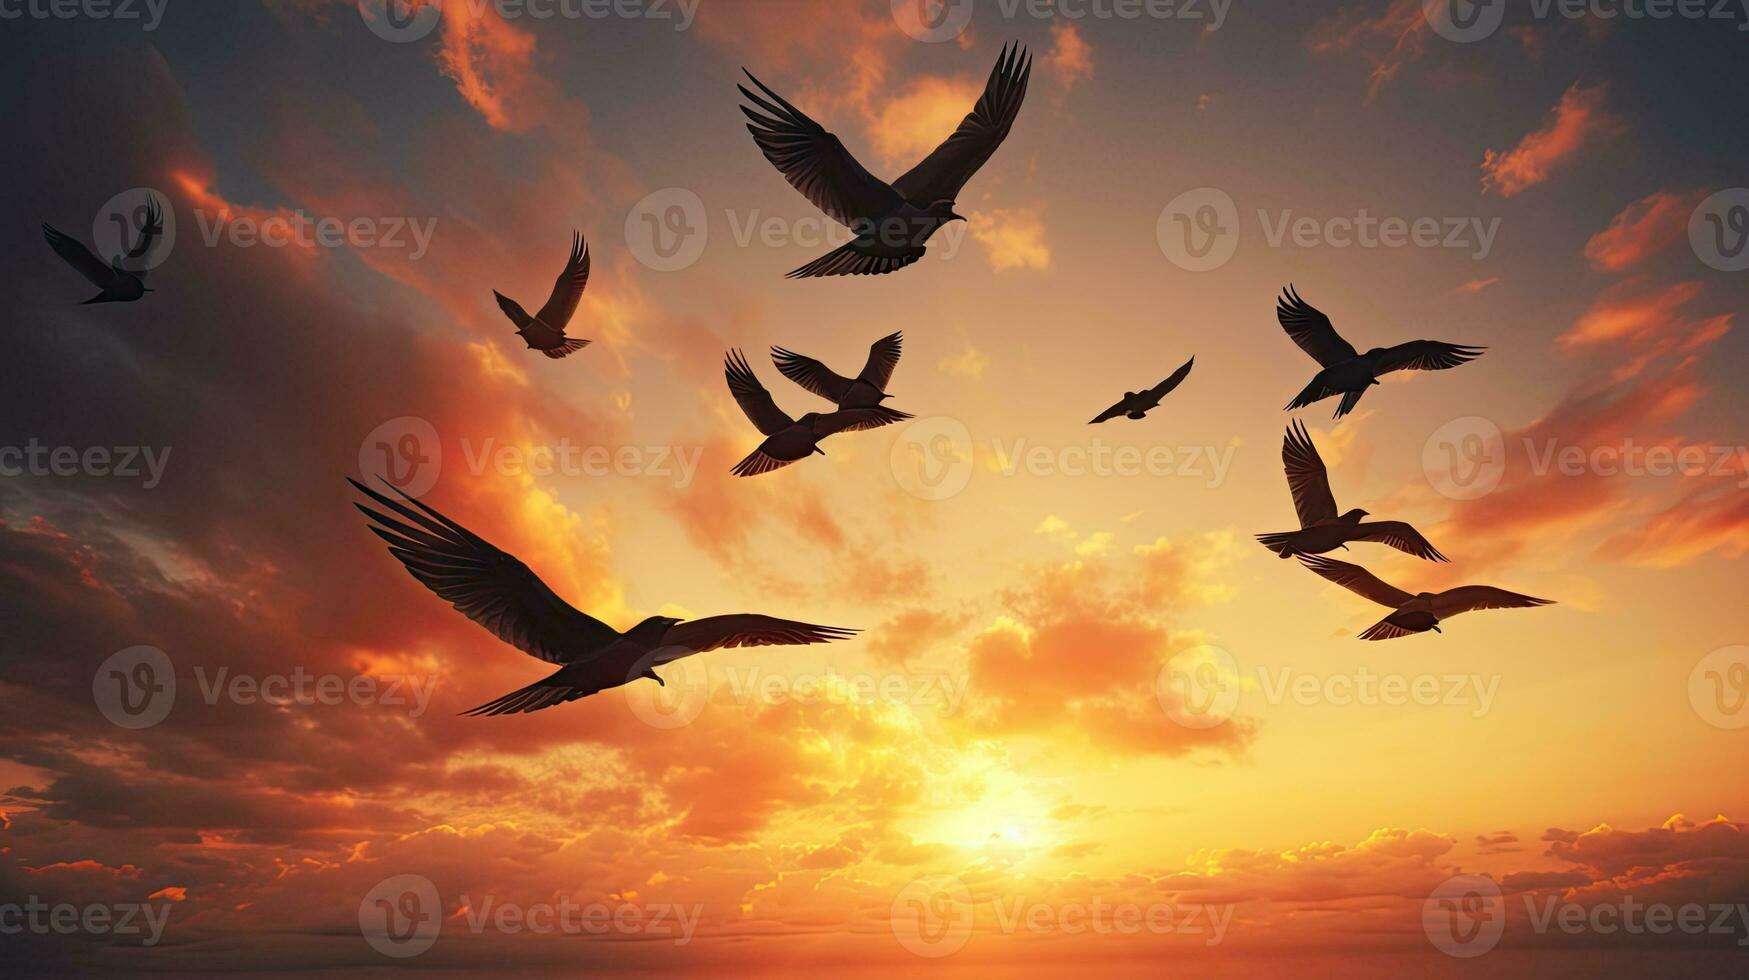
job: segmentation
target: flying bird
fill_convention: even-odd
[[[771,351],[774,364],[783,375],[807,390],[834,403],[840,410],[877,407],[890,396],[885,389],[901,356],[902,332],[896,332],[874,342],[862,371],[854,378],[845,378],[832,371],[816,359],[774,346]],[[900,418],[908,419],[914,416],[898,412]]]
[[[816,206],[856,233],[852,241],[787,274],[787,278],[885,274],[914,263],[925,254],[927,239],[947,223],[965,219],[954,211],[956,198],[969,179],[990,158],[1008,134],[1025,97],[1032,62],[1025,48],[1017,44],[1004,48],[977,103],[955,132],[914,168],[890,184],[876,178],[851,155],[840,140],[746,71],[747,77],[766,97],[736,86],[760,111],[741,105],[756,144],[787,181]]]
[[[571,252],[549,298],[538,314],[531,316],[515,301],[494,290],[499,307],[517,328],[516,332],[524,339],[529,349],[538,350],[551,359],[561,359],[589,345],[590,340],[565,337],[565,329],[574,315],[589,278],[591,263],[588,245],[580,234],[574,233]]]
[[[354,480],[348,481],[382,509],[353,502],[372,522],[370,530],[389,544],[389,550],[420,583],[503,641],[560,669],[543,679],[463,713],[473,716],[539,711],[646,677],[666,686],[654,669],[693,654],[723,648],[820,643],[850,638],[857,630],[815,625],[751,613],[706,617],[688,622],[675,617],[651,616],[623,633],[567,604],[524,564],[431,507],[398,491],[399,502]]]
[[[1408,523],[1399,521],[1363,522],[1369,511],[1356,508],[1339,515],[1330,489],[1327,470],[1303,425],[1296,419],[1283,438],[1282,458],[1301,530],[1257,535],[1259,541],[1284,559],[1297,555],[1321,554],[1340,548],[1347,551],[1347,543],[1357,541],[1382,543],[1420,558],[1440,562],[1449,561]]]
[[[794,419],[777,407],[770,394],[753,373],[739,350],[731,350],[725,360],[725,373],[729,389],[748,418],[766,438],[761,445],[731,470],[736,476],[751,476],[769,472],[817,453],[825,455],[817,444],[827,436],[841,432],[874,428],[909,418],[905,413],[879,406],[851,408],[822,414],[811,412]]]
[[[1359,635],[1365,640],[1383,640],[1429,631],[1440,632],[1439,623],[1456,615],[1476,610],[1543,606],[1554,602],[1488,586],[1463,586],[1436,593],[1423,592],[1412,594],[1388,584],[1360,566],[1318,556],[1301,556],[1299,560],[1315,573],[1364,597],[1394,610],[1391,614]]]
[[[1399,370],[1441,370],[1455,367],[1479,357],[1487,348],[1424,340],[1411,341],[1388,348],[1372,348],[1363,355],[1337,333],[1327,315],[1301,300],[1291,283],[1278,300],[1277,314],[1280,324],[1297,345],[1321,365],[1318,375],[1285,407],[1291,411],[1336,395],[1342,396],[1334,417],[1339,419],[1350,413],[1368,387],[1378,384],[1380,375]]]
[[[145,293],[153,291],[142,284],[147,272],[140,262],[150,251],[164,231],[162,209],[155,197],[149,197],[145,222],[135,243],[125,254],[114,256],[107,265],[81,243],[45,223],[42,227],[45,238],[53,250],[66,262],[102,291],[84,302],[80,305],[113,302],[130,302],[140,300]],[[125,265],[124,260],[134,264],[134,269]]]
[[[1158,406],[1162,398],[1180,385],[1190,372],[1194,363],[1194,357],[1158,385],[1141,392],[1126,392],[1122,399],[1095,417],[1089,424],[1101,423],[1121,415],[1133,420],[1143,419],[1147,412]]]

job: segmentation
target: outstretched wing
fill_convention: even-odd
[[[1167,394],[1174,390],[1183,382],[1190,372],[1194,363],[1194,356],[1166,379],[1156,386],[1149,390],[1149,396],[1156,405]]]
[[[560,598],[521,561],[494,546],[432,508],[396,490],[405,503],[398,502],[351,479],[350,484],[399,518],[356,502],[355,506],[374,522],[369,529],[389,544],[389,550],[425,587],[507,643],[535,657],[553,663],[565,663],[606,646],[620,635],[610,627],[574,608]]]
[[[884,407],[871,407],[840,410],[818,415],[812,427],[815,438],[820,439],[840,432],[859,431],[876,428],[913,418],[911,414]]]
[[[857,379],[884,392],[890,380],[902,353],[902,332],[896,332],[871,343],[868,359]]]
[[[762,434],[769,436],[794,424],[794,420],[776,406],[770,394],[753,373],[739,350],[730,350],[725,361],[725,373],[729,389],[748,418]]]
[[[840,140],[747,72],[747,78],[769,98],[762,98],[738,84],[739,91],[767,114],[763,115],[744,105],[739,108],[752,121],[747,127],[764,155],[797,190],[828,215],[849,227],[858,220],[870,221],[888,216],[903,204],[895,190],[873,176],[849,153]]]
[[[574,233],[572,249],[564,270],[559,274],[549,299],[539,312],[538,318],[548,326],[562,333],[573,316],[588,282],[591,268],[591,258],[586,240],[579,233]]]
[[[1359,535],[1352,540],[1382,543],[1417,557],[1438,562],[1445,562],[1450,560],[1441,553],[1419,532],[1405,521],[1382,521],[1378,522],[1365,522],[1358,525]]]
[[[1092,420],[1088,424],[1098,424],[1127,413],[1127,408],[1124,400],[1120,400],[1112,406],[1102,412]]]
[[[775,346],[771,348],[773,362],[782,374],[805,389],[836,404],[843,400],[853,381],[838,375],[816,359]]]
[[[45,238],[52,248],[59,256],[93,284],[101,288],[107,288],[114,278],[114,271],[81,243],[45,223],[42,227]]]
[[[1400,607],[1413,598],[1410,594],[1383,581],[1365,569],[1359,566],[1318,556],[1303,556],[1297,556],[1302,564],[1322,577],[1375,602],[1394,609]]]
[[[1487,348],[1453,344],[1428,340],[1418,340],[1397,345],[1383,351],[1374,364],[1374,375],[1400,370],[1435,370],[1450,369],[1468,362],[1480,356]]]
[[[1007,136],[1024,100],[1030,76],[1031,59],[1025,48],[1017,43],[1005,47],[992,71],[982,95],[954,133],[923,160],[893,183],[893,190],[915,206],[923,209],[938,201],[955,199],[965,184],[993,154]]]
[[[1465,612],[1490,609],[1535,607],[1554,603],[1553,601],[1529,596],[1493,587],[1472,585],[1453,588],[1434,596],[1431,603],[1433,613],[1442,620]]]
[[[1327,469],[1303,425],[1296,418],[1286,432],[1282,449],[1282,460],[1298,517],[1302,528],[1337,517],[1337,510],[1329,484]]]
[[[849,639],[860,630],[816,625],[755,614],[730,614],[703,618],[680,623],[666,630],[654,661],[655,665],[665,664],[689,655],[724,648],[814,644]]]
[[[1300,298],[1291,283],[1278,302],[1277,313],[1280,324],[1295,343],[1322,366],[1327,367],[1358,356],[1356,350],[1334,330],[1332,323],[1326,315]]]
[[[148,195],[146,216],[144,225],[140,231],[140,236],[134,247],[127,251],[125,257],[132,260],[144,258],[164,231],[162,210],[155,195]]]

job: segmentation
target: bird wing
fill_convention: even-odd
[[[1194,363],[1194,357],[1166,379],[1156,386],[1149,390],[1148,394],[1154,403],[1158,404],[1159,400],[1179,386],[1189,374]]]
[[[565,267],[558,277],[549,299],[539,312],[538,318],[549,327],[562,333],[573,316],[588,282],[591,269],[591,257],[586,240],[579,233],[574,233],[572,249]]]
[[[1472,585],[1459,587],[1447,590],[1434,596],[1431,605],[1434,615],[1442,620],[1465,612],[1490,609],[1531,607],[1552,604],[1553,600],[1537,598],[1493,587]]]
[[[400,519],[354,501],[356,507],[374,522],[369,529],[389,544],[389,550],[425,587],[507,643],[532,656],[553,663],[565,663],[584,653],[600,650],[620,636],[616,630],[567,604],[517,558],[500,550],[432,508],[396,490],[406,503],[398,502],[351,479],[353,486]]]
[[[1278,300],[1277,314],[1280,324],[1297,345],[1325,368],[1357,356],[1356,350],[1337,333],[1326,315],[1300,298],[1291,283]]]
[[[524,310],[518,302],[494,290],[493,293],[502,312],[519,328],[526,326],[533,318]]]
[[[1374,374],[1382,374],[1398,370],[1435,370],[1450,369],[1468,362],[1480,356],[1487,348],[1425,340],[1419,340],[1403,343],[1384,350],[1374,363]]]
[[[1408,523],[1400,521],[1382,521],[1378,522],[1365,522],[1358,525],[1359,535],[1351,540],[1382,543],[1417,557],[1438,562],[1450,561],[1441,553],[1419,532]]]
[[[1122,399],[1095,417],[1089,424],[1097,424],[1128,413],[1126,401]]]
[[[729,389],[748,418],[762,434],[769,436],[793,425],[794,420],[777,407],[770,394],[753,373],[739,350],[731,350],[725,360],[725,373]]]
[[[818,415],[812,427],[816,439],[822,439],[830,435],[848,431],[860,431],[884,426],[912,418],[910,414],[883,407],[872,407],[841,410]]]
[[[1337,517],[1337,508],[1329,485],[1327,469],[1303,425],[1296,419],[1286,432],[1282,450],[1282,460],[1298,517],[1302,528]]]
[[[836,404],[843,400],[853,382],[835,373],[818,360],[774,345],[771,350],[773,361],[780,373],[805,389]]]
[[[637,674],[629,675],[617,664],[608,664],[598,661],[588,661],[568,665],[541,680],[462,713],[468,716],[487,716],[531,712],[576,700],[611,688],[621,686],[637,678]]]
[[[126,258],[138,260],[146,256],[163,231],[162,211],[156,196],[148,195],[146,221],[141,229],[140,236],[134,247],[126,252]]]
[[[983,93],[955,132],[923,160],[893,183],[893,189],[916,207],[925,208],[938,201],[955,199],[968,180],[993,154],[1007,136],[1024,100],[1030,76],[1031,59],[1025,48],[1017,44],[1005,47],[990,75]]]
[[[1413,598],[1410,594],[1383,581],[1362,567],[1348,563],[1322,557],[1322,556],[1298,556],[1302,564],[1322,577],[1375,602],[1394,609],[1402,606]]]
[[[738,85],[739,91],[767,114],[763,115],[744,105],[739,108],[752,121],[747,127],[764,155],[797,190],[828,215],[847,226],[884,217],[898,209],[903,202],[895,190],[872,175],[850,154],[839,139],[747,72],[747,77],[768,97],[769,101]]]
[[[890,380],[902,353],[902,332],[896,332],[871,343],[868,359],[857,379],[883,392]]]
[[[113,280],[115,274],[111,267],[103,262],[80,242],[60,232],[45,223],[42,227],[47,242],[59,256],[93,284],[101,288],[107,288]]]
[[[654,665],[664,664],[688,655],[724,648],[815,644],[847,639],[855,635],[859,630],[816,625],[755,614],[731,614],[686,621],[671,627],[664,634]]]

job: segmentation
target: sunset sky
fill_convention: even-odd
[[[1749,271],[1744,9],[1711,18],[1605,16],[1511,3],[1499,27],[1473,39],[1411,0],[1146,3],[961,1],[931,33],[905,0],[431,1],[443,9],[415,38],[351,0],[137,1],[126,16],[0,3],[7,126],[0,208],[8,307],[0,434],[0,954],[19,972],[707,971],[722,974],[1129,976],[1140,960],[1189,975],[1743,974],[1749,951],[1749,623],[1743,597],[1749,542]],[[664,668],[666,689],[645,681],[527,716],[457,716],[549,672],[425,592],[366,529],[346,480],[384,474],[524,561],[565,599],[612,625],[745,611],[864,630],[843,644],[712,652]],[[743,67],[833,131],[876,176],[896,178],[949,134],[975,100],[1003,44],[1019,40],[1037,59],[1021,116],[920,263],[885,277],[783,279],[844,238],[760,156],[737,109]],[[1386,644],[1355,638],[1386,611],[1266,551],[1251,536],[1296,526],[1279,450],[1296,416],[1324,455],[1338,505],[1414,523],[1453,561],[1436,565],[1369,543],[1337,554],[1414,593],[1479,582],[1556,600],[1549,608],[1478,612]],[[723,353],[737,347],[789,413],[829,408],[772,368],[774,343],[854,374],[874,339],[902,329],[905,349],[889,390],[914,422],[832,437],[822,456],[749,480],[728,473],[760,440],[723,384]],[[1489,347],[1457,370],[1392,375],[1338,423],[1333,401],[1282,411],[1318,368],[1276,324],[1274,299],[1289,282],[1361,350],[1422,337]],[[141,303],[80,306],[92,289],[43,243],[43,222],[100,249],[112,204],[148,189],[167,205],[175,233]],[[491,293],[542,303],[575,229],[589,238],[595,270],[571,331],[594,344],[562,361],[524,350]],[[105,700],[112,658],[142,645],[163,652],[177,688],[161,722],[129,729]],[[1452,879],[1496,888],[1498,943],[1447,956],[1427,909]],[[435,941],[417,952],[362,932],[373,902],[410,880],[435,890]],[[157,942],[105,929],[8,929],[7,906],[162,909]],[[1718,929],[1608,932],[1592,912],[1630,904],[1725,911]],[[487,906],[605,908],[621,925],[570,934],[486,923]],[[1191,376],[1144,421],[1086,421],[1195,356]],[[266,703],[229,685],[328,676],[365,695]],[[33,447],[139,455],[136,474],[22,464]],[[269,243],[258,232],[325,219],[334,240]],[[1204,262],[1182,234],[1214,215],[1223,233]],[[1420,223],[1433,237],[1382,243],[1373,232]],[[1539,915],[1575,906],[1591,925],[1567,931]],[[1131,912],[1154,926],[1103,928]]]

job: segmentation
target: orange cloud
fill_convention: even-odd
[[[970,235],[985,249],[992,268],[998,272],[1013,269],[1048,270],[1051,260],[1051,251],[1045,240],[1045,229],[1038,211],[1034,209],[997,209],[972,214]]]
[[[1064,90],[1072,89],[1077,81],[1093,78],[1094,68],[1091,48],[1074,22],[1060,19],[1052,24],[1052,48],[1043,60]]]
[[[1593,236],[1587,243],[1583,254],[1597,270],[1607,272],[1622,272],[1662,251],[1685,235],[1690,214],[1703,197],[1701,193],[1681,194],[1666,190],[1660,190],[1630,205],[1614,217],[1607,228]]]
[[[1572,162],[1586,147],[1621,130],[1621,122],[1605,109],[1605,85],[1584,88],[1576,83],[1564,93],[1541,127],[1526,136],[1513,148],[1507,151],[1485,150],[1481,182],[1484,193],[1492,191],[1503,197],[1510,197],[1548,180],[1554,171]]]
[[[1429,23],[1422,13],[1422,0],[1395,0],[1376,15],[1370,16],[1359,7],[1345,7],[1330,18],[1315,25],[1306,43],[1314,55],[1351,54],[1363,59],[1371,65],[1367,96],[1369,100],[1407,65],[1419,59],[1425,52],[1432,36]]]

